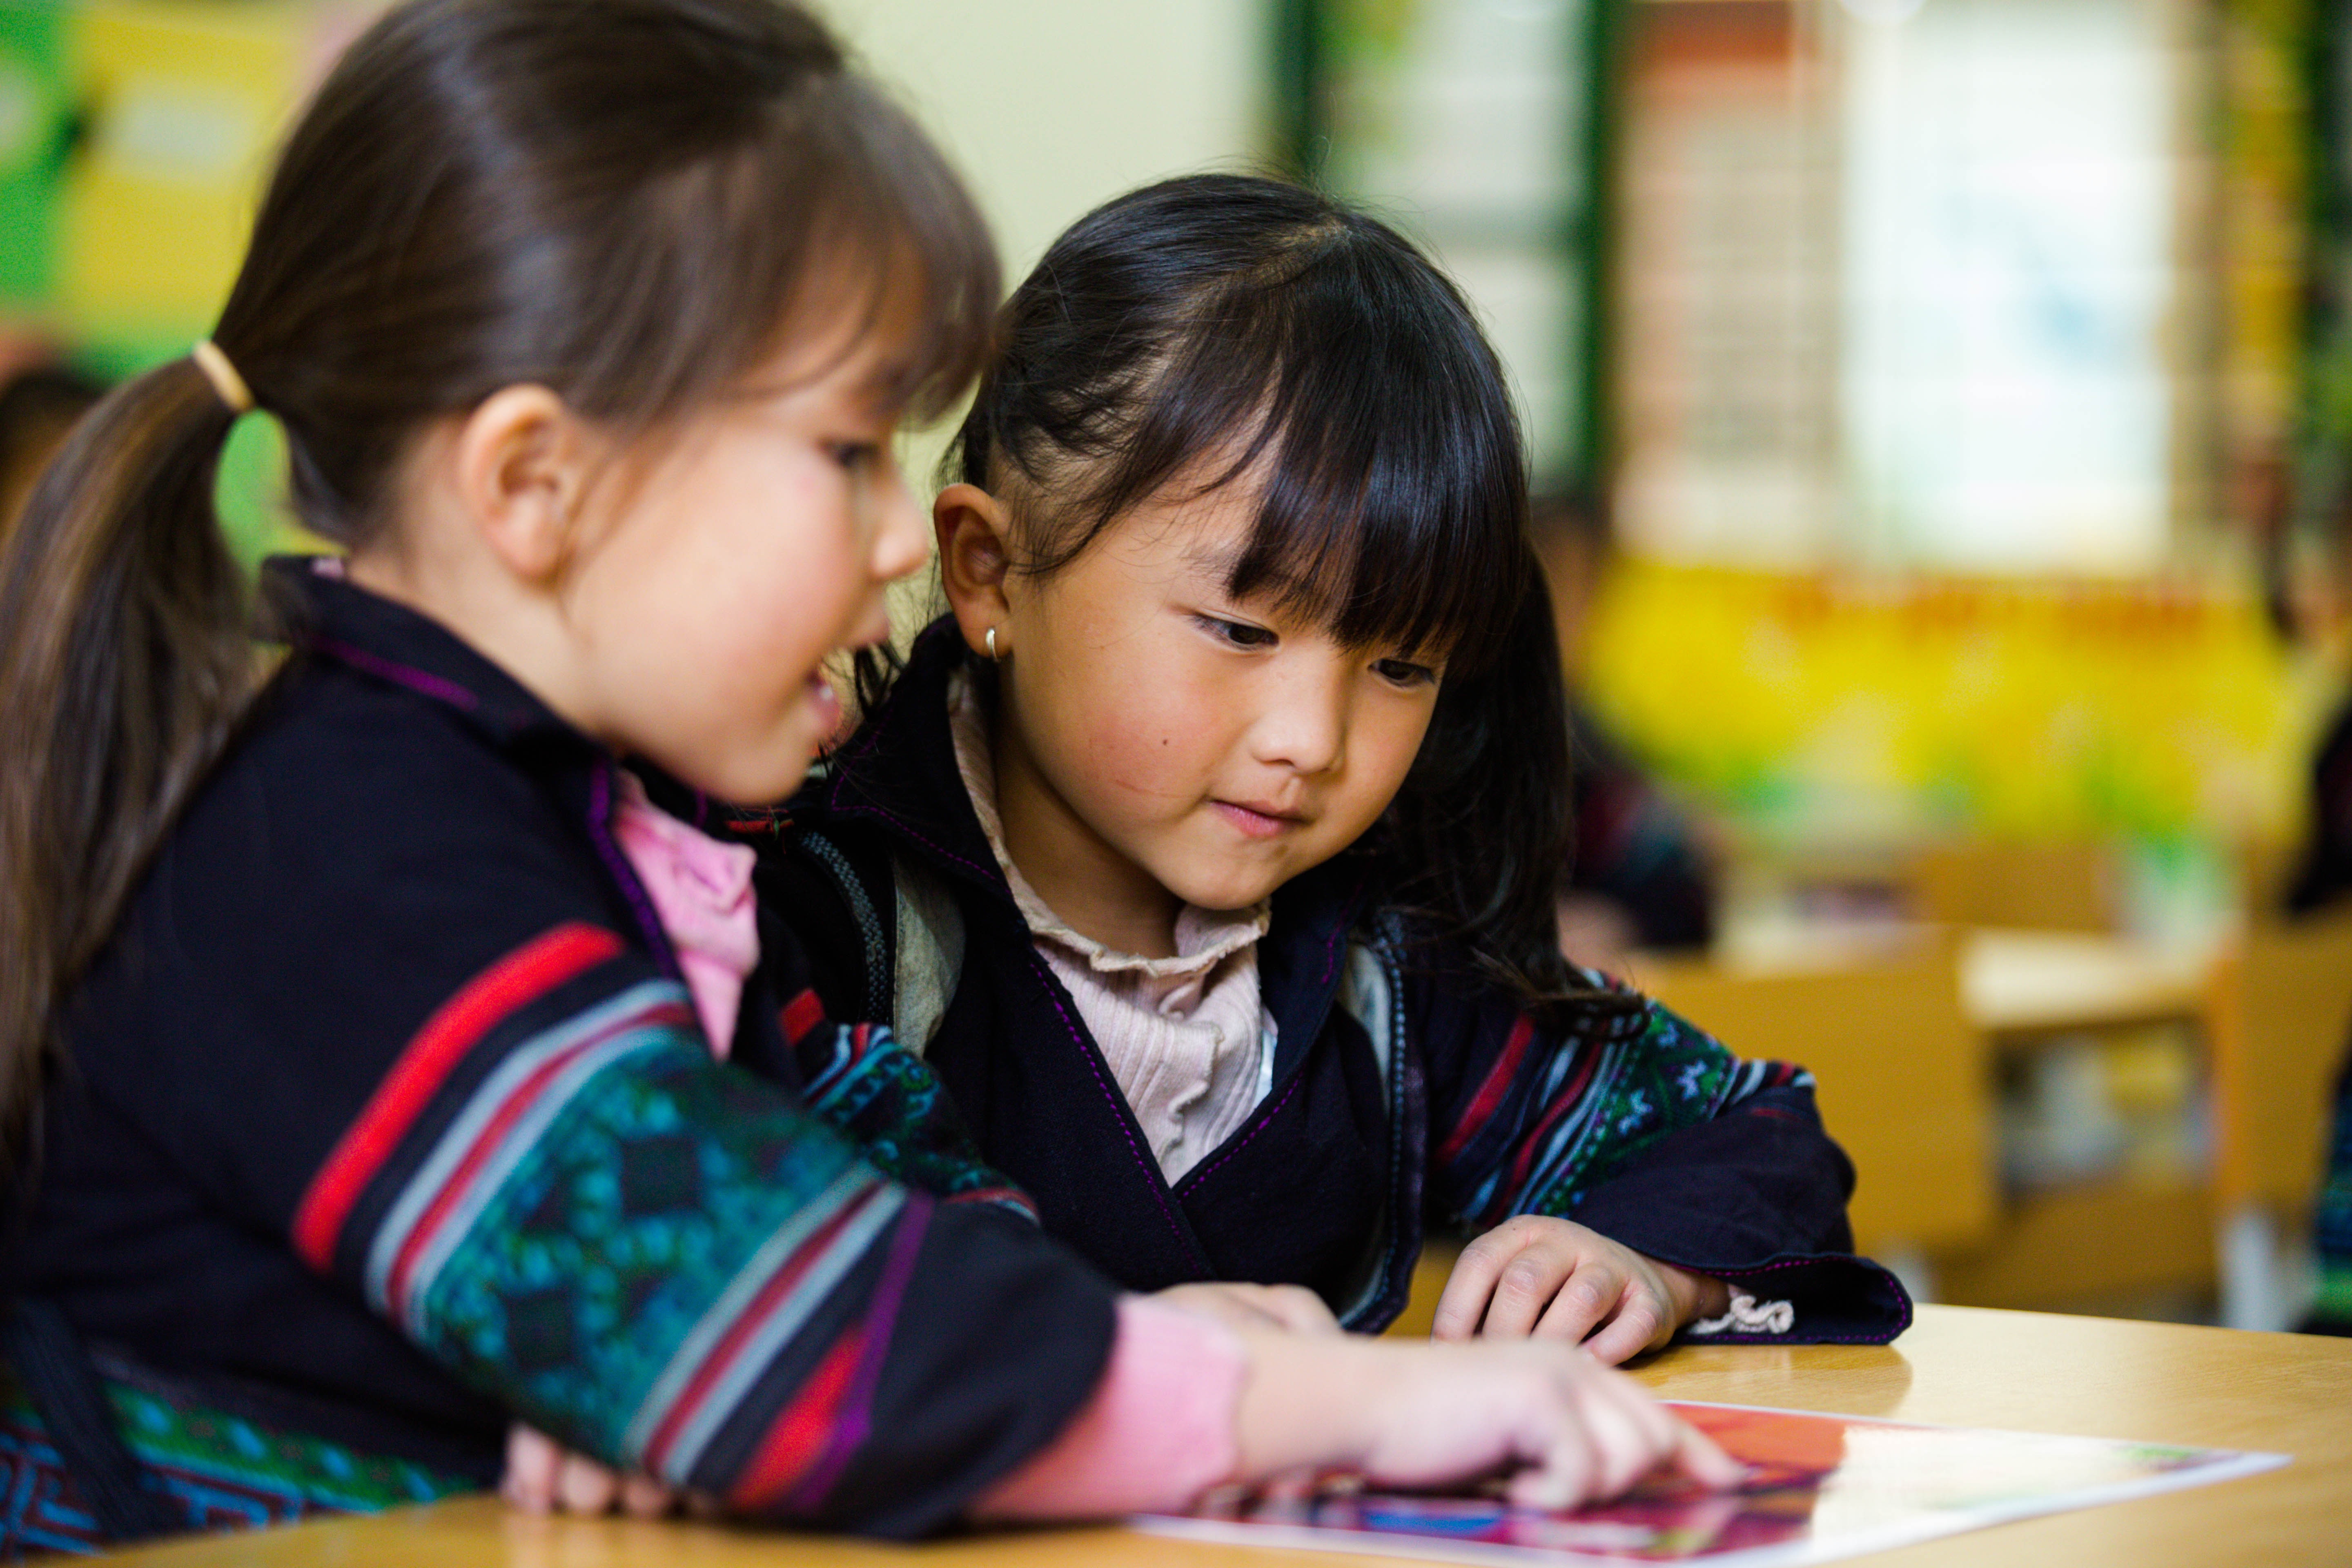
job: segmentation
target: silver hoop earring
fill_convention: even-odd
[[[986,630],[985,642],[987,653],[992,661],[1002,660],[997,649],[997,628],[992,626]]]

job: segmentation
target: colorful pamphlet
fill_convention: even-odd
[[[1250,1544],[1370,1553],[1444,1562],[1508,1565],[1697,1563],[1715,1568],[1798,1568],[2011,1521],[2239,1478],[2287,1463],[2284,1456],[1995,1430],[1925,1426],[1848,1416],[1703,1404],[1671,1405],[1751,1469],[1748,1482],[1732,1492],[1707,1492],[1682,1481],[1653,1480],[1621,1500],[1562,1512],[1516,1507],[1491,1495],[1383,1494],[1338,1478],[1306,1496],[1220,1493],[1189,1515],[1140,1517],[1131,1522],[1146,1531]]]

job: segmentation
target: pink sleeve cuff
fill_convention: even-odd
[[[1118,1326],[1110,1362],[1091,1399],[1055,1440],[979,1500],[975,1517],[1010,1520],[1095,1518],[1186,1509],[1202,1491],[1232,1478],[1238,1462],[1234,1426],[1248,1358],[1235,1335],[1215,1321],[1133,1295],[1118,1303]]]

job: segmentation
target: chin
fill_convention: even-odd
[[[1228,912],[1247,909],[1270,896],[1285,879],[1252,878],[1194,884],[1190,886],[1170,885],[1170,890],[1186,903],[1209,911]]]
[[[796,747],[788,754],[734,759],[732,764],[715,770],[709,780],[685,780],[726,803],[749,807],[761,807],[780,804],[801,785],[815,758]]]

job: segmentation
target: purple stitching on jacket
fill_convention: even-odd
[[[830,805],[836,811],[864,815],[883,820],[936,854],[982,876],[1002,875],[1001,869],[992,866],[985,868],[937,844],[884,808],[864,804],[848,805],[841,798],[849,778],[847,767],[836,767],[828,796]],[[862,742],[851,755],[860,758],[871,753],[896,712],[886,706],[883,718],[869,730]]]
[[[1295,1072],[1289,1088],[1276,1102],[1257,1120],[1247,1134],[1208,1164],[1187,1175],[1181,1185],[1192,1188],[1244,1150],[1274,1120],[1295,1095],[1307,1076],[1304,1071]]]
[[[1002,879],[1002,869],[992,866],[985,868],[939,845],[883,808],[867,805],[843,805],[836,800],[833,806],[845,814],[861,815],[878,818],[888,823],[899,831],[941,857],[985,877],[993,875]]]
[[[1046,995],[1096,1080],[1116,1110],[1127,1110],[1127,1104],[1115,1087],[1106,1080],[1097,1059],[1098,1052],[1090,1046],[1055,993],[1055,984],[1043,959],[1033,949],[1028,952],[1033,966],[1040,972]],[[1169,1204],[1167,1184],[1159,1167],[1137,1143],[1132,1133],[1122,1124],[1119,1130],[1136,1161],[1150,1178],[1154,1196],[1181,1248],[1201,1261],[1206,1261],[1186,1236],[1184,1229]]]
[[[336,639],[313,637],[310,645],[352,667],[419,693],[449,703],[469,712],[478,708],[478,700],[471,691],[445,679],[399,664]]]
[[[666,930],[611,832],[614,763],[600,761],[592,775],[589,831],[608,872],[621,888],[653,950],[674,976],[680,972]]]
[[[824,1455],[791,1498],[793,1507],[813,1510],[830,1490],[870,1430],[872,1405],[883,1361],[934,1207],[929,1200],[910,1193],[907,1213],[897,1226],[884,1268],[868,1308],[866,1337],[845,1412],[835,1426]]]

